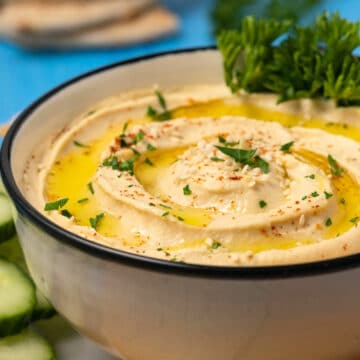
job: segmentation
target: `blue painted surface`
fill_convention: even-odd
[[[165,0],[165,4],[179,15],[181,22],[181,29],[179,33],[171,37],[161,40],[126,48],[103,50],[56,52],[33,52],[25,51],[10,43],[0,42],[0,122],[4,122],[14,114],[20,111],[45,92],[57,85],[81,73],[109,63],[119,61],[146,54],[181,48],[210,45],[214,44],[209,17],[209,12],[211,8],[212,0]],[[360,0],[326,0],[323,5],[318,7],[317,12],[326,9],[331,11],[339,10],[342,15],[352,20],[360,20]]]

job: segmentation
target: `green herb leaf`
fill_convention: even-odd
[[[81,198],[83,199],[79,199],[77,202],[80,204],[88,201],[90,199],[86,198]]]
[[[97,215],[96,216],[95,218],[91,218],[89,219],[91,227],[95,229],[96,230],[101,220],[102,218],[103,220],[104,214],[105,213],[101,213]]]
[[[92,182],[89,182],[87,185],[88,188],[92,195],[93,194],[95,193],[94,190]]]
[[[68,210],[64,209],[62,210],[61,211],[61,215],[65,216],[63,217],[71,218],[72,216],[72,215]]]
[[[281,151],[286,153],[290,153],[290,148],[293,146],[294,142],[295,141],[290,141],[292,142],[289,142],[285,144],[283,144],[280,148]]]
[[[156,89],[155,94],[158,100],[158,102],[162,110],[162,112],[160,112],[155,109],[151,106],[148,106],[147,111],[147,116],[151,118],[155,121],[166,121],[171,119],[171,113],[167,108],[166,102],[164,96],[160,93],[161,92],[157,90]]]
[[[333,175],[337,176],[341,176],[343,174],[344,170],[338,165],[336,160],[333,158],[331,154],[328,154],[328,161],[330,168],[331,171]]]
[[[158,205],[166,209],[171,209],[171,207],[161,203]]]
[[[184,221],[184,218],[180,217],[182,216],[177,216],[177,219],[180,221]]]
[[[148,158],[147,157],[144,161],[147,165],[152,166],[154,166],[154,163]]]
[[[73,143],[74,145],[80,147],[85,148],[89,148],[89,145],[84,144],[78,141],[74,140]]]
[[[312,175],[306,175],[305,178],[314,179],[315,179],[315,174],[310,174]]]
[[[213,161],[218,162],[222,162],[225,160],[218,157],[211,157],[210,160]]]
[[[329,193],[325,191],[324,192],[326,199],[328,199],[332,197],[334,195],[330,193]]]
[[[192,189],[191,191],[190,187],[188,183],[184,188],[183,186],[183,194],[186,195],[191,195],[192,193]]]
[[[63,198],[53,202],[49,202],[45,204],[44,210],[47,211],[57,210],[61,208],[68,202],[68,198]]]
[[[155,151],[156,149],[156,147],[149,143],[148,145],[147,143],[147,150],[150,151]]]
[[[169,211],[164,212],[161,216],[164,217],[168,215],[169,215]]]
[[[278,102],[282,102],[302,98],[318,98],[333,99],[337,105],[343,106],[356,105],[360,104],[360,60],[352,54],[360,44],[359,29],[359,22],[352,22],[340,17],[338,13],[330,14],[324,13],[317,17],[315,22],[309,26],[294,25],[291,21],[285,20],[280,21],[272,19],[257,19],[253,16],[246,17],[241,21],[240,30],[227,30],[220,33],[218,37],[218,46],[223,56],[226,83],[233,92],[243,89],[248,92],[272,92],[278,94]]]
[[[312,192],[311,195],[313,197],[318,197],[319,195],[319,193],[315,191],[316,192]]]
[[[327,218],[325,222],[325,225],[328,227],[332,225],[332,221],[331,218]]]
[[[219,146],[215,146],[216,148],[226,155],[230,156],[232,158],[237,162],[244,164],[248,164],[253,158],[256,152],[256,149],[248,150],[241,149],[237,149]]]
[[[300,199],[303,200],[307,199],[307,196],[305,195]]]
[[[357,216],[353,217],[351,220],[350,218],[350,222],[355,223],[353,224],[357,224],[359,220],[359,218],[360,217]]]
[[[346,202],[344,198],[341,198],[340,201],[341,204],[345,205],[346,203]]]
[[[145,133],[144,134],[143,130],[140,130],[135,136],[133,140],[133,144],[136,144],[144,139]]]
[[[213,242],[213,244],[211,246],[212,249],[214,250],[218,249],[221,245],[221,243],[219,242]]]
[[[260,200],[259,203],[260,208],[263,208],[267,206],[267,204],[264,200]]]
[[[244,165],[248,165],[253,168],[259,167],[264,173],[268,173],[269,171],[269,164],[263,159],[259,156],[254,156],[257,150],[255,149],[249,150],[230,148],[229,147],[215,146],[216,148],[226,155],[232,157],[235,161],[240,163]]]

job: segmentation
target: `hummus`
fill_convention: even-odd
[[[275,95],[231,95],[224,85],[203,86],[162,91],[172,118],[155,120],[146,115],[149,105],[158,112],[162,111],[153,90],[136,91],[108,99],[94,106],[51,139],[51,143],[40,147],[33,155],[24,174],[24,189],[29,200],[50,219],[68,230],[88,239],[110,247],[148,256],[183,262],[216,265],[266,265],[300,263],[342,256],[359,252],[360,248],[360,186],[360,122],[360,110],[356,108],[336,108],[332,102],[304,100],[277,105]]]

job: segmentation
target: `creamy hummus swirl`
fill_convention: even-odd
[[[113,136],[108,140],[76,150],[78,154],[91,153],[92,146],[101,148],[93,171],[88,169],[91,192],[88,197],[96,204],[98,218],[92,213],[92,220],[108,222],[101,231],[94,226],[82,223],[76,216],[65,216],[59,211],[44,212],[62,226],[92,240],[129,251],[170,260],[219,265],[256,265],[307,262],[359,252],[360,229],[357,225],[360,214],[360,193],[358,184],[360,179],[360,144],[346,136],[335,135],[314,121],[309,123],[298,119],[290,128],[274,121],[261,121],[262,115],[255,118],[225,114],[238,112],[226,107],[221,116],[179,116],[167,121],[142,121],[134,125],[123,115],[120,136],[117,126]],[[79,127],[72,130],[57,138],[53,145],[56,149],[48,163],[63,166],[61,154],[69,152],[70,142],[79,137]],[[42,173],[44,203],[55,196],[49,190],[52,183],[51,174],[61,171],[46,164]],[[238,106],[236,97],[229,97],[224,103]],[[145,112],[147,103],[140,97],[141,111]],[[91,116],[91,127],[102,117]],[[104,101],[100,113],[105,114],[108,103]],[[109,107],[112,119],[116,117],[113,105]],[[87,200],[78,198],[77,207]],[[265,103],[274,103],[274,99],[265,98]]]

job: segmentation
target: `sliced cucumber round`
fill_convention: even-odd
[[[4,259],[0,259],[0,337],[11,335],[17,333],[29,323],[36,304],[36,295],[34,285],[28,276],[16,265]]]
[[[53,317],[56,313],[56,312],[52,305],[47,299],[39,290],[40,289],[36,289],[36,305],[32,315],[32,321],[35,321],[43,319],[47,319]]]
[[[12,214],[10,201],[4,194],[0,194],[0,243],[6,240],[7,240],[14,235],[15,231],[15,229]]]
[[[0,256],[10,261],[15,263],[23,270],[28,274],[28,271],[23,254],[18,238],[15,236],[8,241],[0,245]],[[57,313],[51,304],[39,290],[40,289],[36,289],[36,305],[33,312],[31,320],[36,321],[42,319],[46,319],[51,317]]]
[[[32,330],[30,329],[25,329],[20,333],[16,335],[7,337],[0,340],[0,360],[55,360],[55,354],[53,349],[47,341]]]

